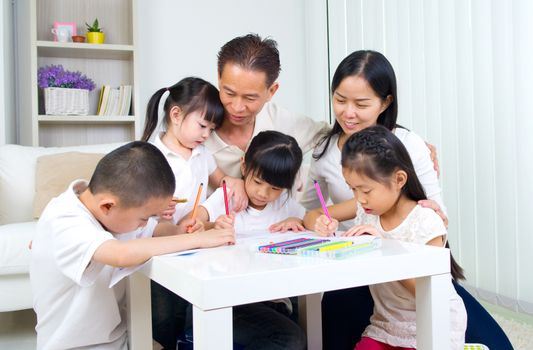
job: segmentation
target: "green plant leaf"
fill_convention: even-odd
[[[93,22],[93,23],[94,24],[90,25],[86,22],[85,22],[87,29],[88,32],[100,32],[102,31],[100,27],[99,28],[99,23],[97,17]]]

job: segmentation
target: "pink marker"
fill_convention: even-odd
[[[319,185],[317,181],[315,180],[313,180],[316,191],[321,204],[323,210],[325,214],[332,223],[332,220],[327,209],[327,207],[325,202]]]

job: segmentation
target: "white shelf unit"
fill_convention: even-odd
[[[139,139],[142,128],[139,121],[138,91],[135,42],[136,18],[136,0],[23,0],[17,2],[19,75],[19,132],[21,144],[40,146],[68,146],[127,141]],[[67,70],[80,71],[95,82],[96,88],[89,93],[89,116],[65,116],[45,115],[41,92],[37,85],[37,72],[40,66],[51,65],[61,65]],[[122,85],[133,85],[131,115],[123,116],[96,116],[101,87],[104,85],[115,87]],[[55,21],[76,23],[77,34],[86,36],[85,22],[90,23],[97,17],[106,37],[104,44],[95,44],[70,42],[62,43],[53,41],[52,29]]]

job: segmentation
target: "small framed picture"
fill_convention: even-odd
[[[54,41],[67,42],[72,41],[71,37],[77,35],[76,24],[75,22],[61,22],[55,21],[52,31],[54,35]]]

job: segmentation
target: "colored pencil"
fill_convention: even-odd
[[[227,191],[226,182],[224,179],[222,183],[224,199],[225,211],[226,215],[229,215],[229,209],[228,200]]]
[[[173,197],[172,200],[173,202],[178,203],[186,203],[188,201],[187,198],[183,198]]]
[[[203,184],[202,182],[199,186],[193,209],[191,217],[192,221],[196,219],[197,211],[198,206],[201,195],[202,190],[203,186]],[[192,227],[190,225],[187,229],[187,232],[189,232]]]
[[[328,211],[327,206],[325,202],[319,185],[317,181],[315,180],[313,180],[316,191],[321,204],[323,210],[325,214],[331,222],[332,221]]]

